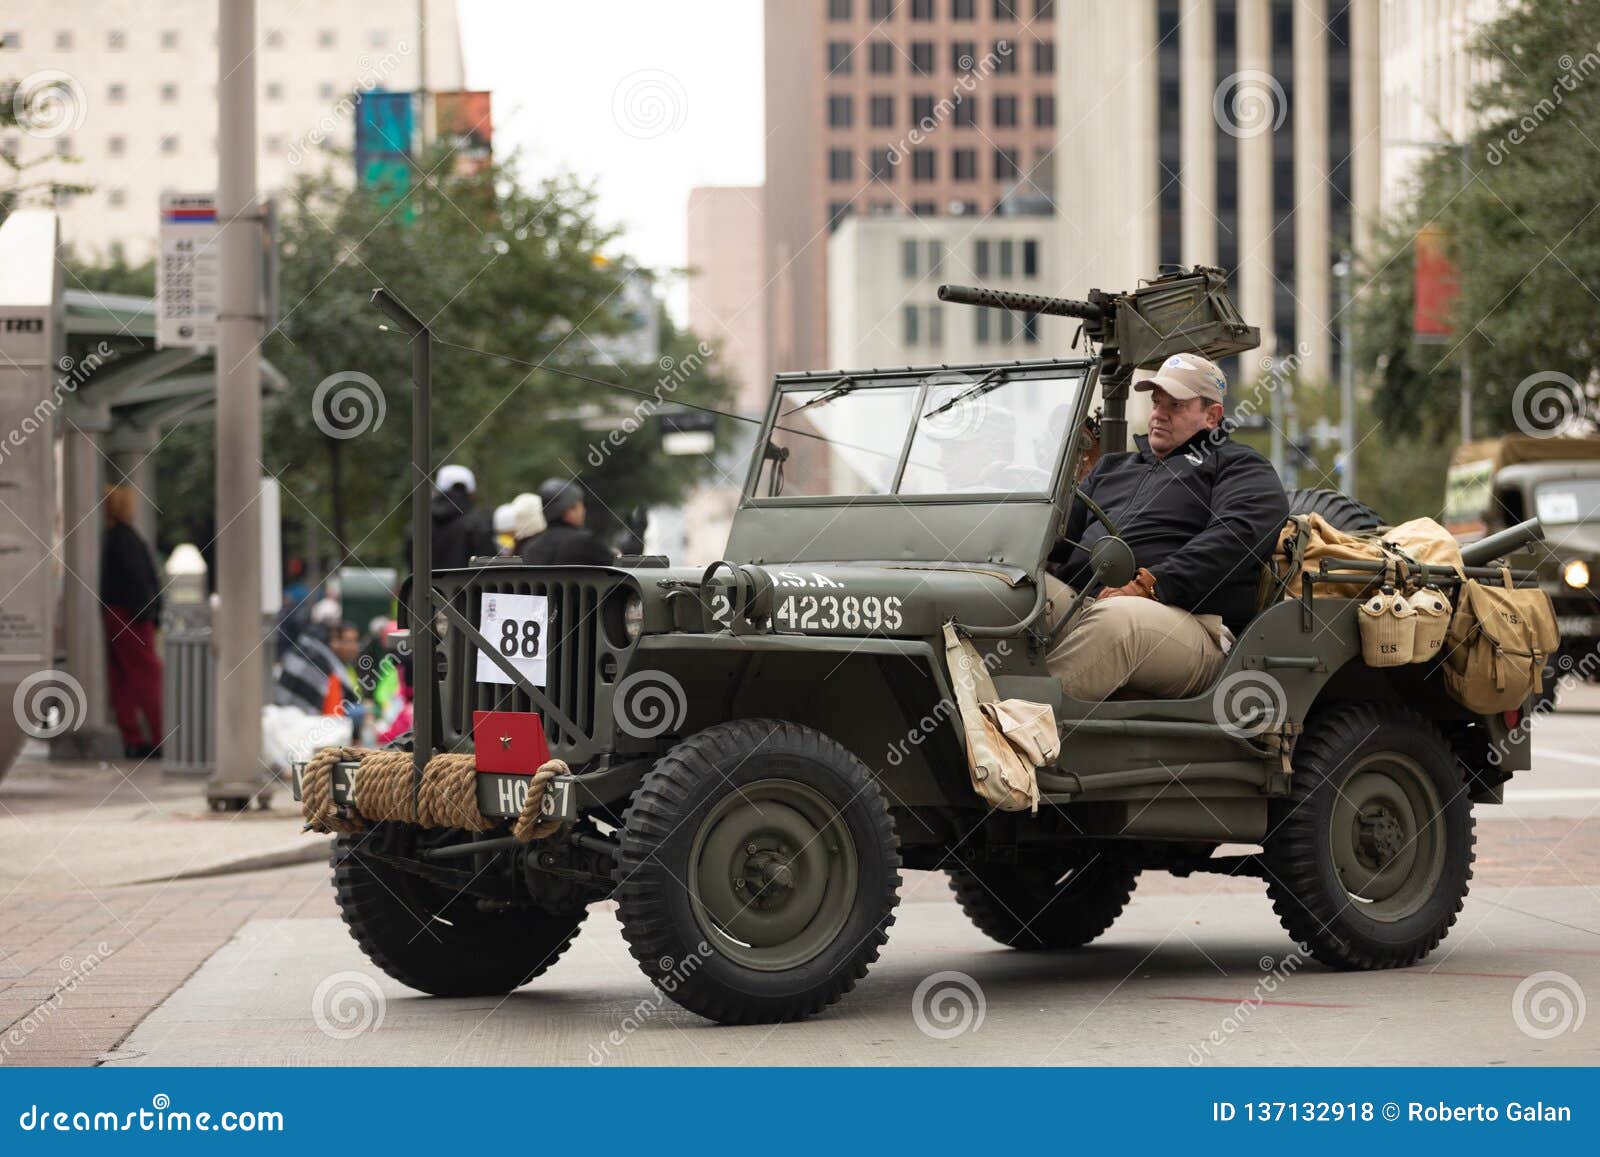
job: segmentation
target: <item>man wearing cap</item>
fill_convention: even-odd
[[[1195,354],[1172,355],[1152,377],[1133,386],[1152,395],[1149,435],[1135,438],[1136,451],[1104,455],[1080,485],[1116,530],[1080,500],[1073,504],[1063,539],[1050,555],[1056,577],[1045,580],[1054,617],[1065,612],[1075,588],[1089,580],[1088,552],[1097,540],[1115,532],[1132,548],[1139,572],[1126,586],[1104,590],[1082,609],[1046,659],[1072,698],[1099,701],[1121,689],[1149,697],[1189,697],[1203,692],[1218,676],[1235,633],[1243,629],[1255,611],[1259,573],[1289,512],[1285,490],[1268,460],[1251,448],[1231,441],[1223,422],[1226,379],[1214,363]]]
[[[495,556],[498,550],[490,514],[474,506],[475,476],[469,468],[458,464],[446,464],[437,472],[431,505],[432,565],[439,569],[466,566],[473,556]],[[409,570],[412,545],[411,534],[407,531],[404,566]]]
[[[534,565],[613,565],[616,554],[585,526],[586,518],[585,491],[575,479],[551,478],[539,486],[537,494],[547,527],[527,540],[521,551],[523,562]]]

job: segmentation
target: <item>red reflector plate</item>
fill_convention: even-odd
[[[551,755],[540,716],[535,713],[492,711],[475,711],[473,717],[473,736],[477,771],[481,773],[516,774],[533,774]]]

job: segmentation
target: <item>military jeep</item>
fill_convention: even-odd
[[[437,671],[418,698],[417,754],[477,750],[479,808],[502,827],[477,833],[388,822],[337,837],[333,858],[338,904],[359,945],[377,965],[407,985],[435,995],[503,994],[546,971],[573,940],[592,902],[612,898],[630,950],[649,979],[684,1007],[721,1023],[782,1022],[816,1013],[849,992],[877,957],[894,919],[902,867],[946,872],[961,908],[988,937],[1023,951],[1079,949],[1111,927],[1145,870],[1259,876],[1288,934],[1332,968],[1369,969],[1413,965],[1441,941],[1459,913],[1472,869],[1474,804],[1498,801],[1502,779],[1528,765],[1528,735],[1513,716],[1474,717],[1449,700],[1432,665],[1372,671],[1362,664],[1354,600],[1317,593],[1320,584],[1378,581],[1375,564],[1324,565],[1292,601],[1267,592],[1213,687],[1190,699],[1074,701],[1044,666],[1051,633],[1042,569],[1074,503],[1086,418],[1098,403],[1103,450],[1122,450],[1131,373],[1182,349],[1226,357],[1258,342],[1233,308],[1220,271],[1199,268],[1165,275],[1135,291],[1072,301],[945,287],[946,301],[1080,317],[1098,357],[778,376],[723,560],[704,570],[667,566],[540,568],[499,560],[436,573],[409,596],[417,671]],[[941,632],[949,622],[974,644],[1000,695],[1051,705],[1063,736],[1059,760],[1038,772],[1038,811],[995,811],[974,793]],[[527,844],[508,834],[535,769],[497,773],[516,720],[531,720],[567,768],[543,799],[555,832]],[[1100,583],[1126,583],[1133,560],[1107,548],[1096,557]],[[1474,567],[1515,545],[1502,538],[1482,543]],[[350,800],[351,764],[333,777],[335,800]]]

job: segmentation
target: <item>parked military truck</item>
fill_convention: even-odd
[[[1072,510],[1090,405],[1100,403],[1102,448],[1123,450],[1131,376],[1181,350],[1222,358],[1257,345],[1215,269],[1168,272],[1135,290],[1073,301],[945,287],[945,301],[1078,317],[1098,356],[778,375],[723,559],[705,570],[676,567],[530,567],[509,559],[438,572],[420,564],[405,600],[420,688],[411,767],[418,794],[439,762],[476,760],[477,829],[361,819],[364,779],[378,764],[357,752],[318,769],[344,828],[332,851],[337,902],[358,944],[377,965],[410,987],[443,996],[506,993],[546,971],[575,937],[591,902],[613,897],[627,944],[646,976],[682,1006],[725,1023],[783,1022],[816,1013],[849,992],[876,958],[893,922],[904,867],[946,872],[962,909],[990,938],[1019,949],[1068,951],[1096,939],[1120,915],[1144,870],[1260,877],[1288,934],[1332,968],[1409,966],[1430,953],[1457,918],[1472,870],[1474,806],[1498,801],[1503,780],[1528,764],[1528,735],[1517,712],[1474,715],[1449,698],[1435,663],[1374,670],[1363,664],[1354,599],[1328,593],[1380,582],[1381,563],[1325,561],[1291,600],[1272,584],[1213,687],[1187,699],[1074,700],[1045,667],[1055,622],[1043,585],[1045,563]],[[1038,771],[1039,809],[999,812],[975,794],[943,635],[948,624],[972,644],[999,695],[1050,706],[1061,732],[1060,756]],[[1131,579],[1132,552],[1108,535],[1082,597]],[[1538,530],[1525,526],[1467,549],[1467,575],[1498,575],[1483,566]],[[385,306],[413,336],[421,402],[426,402],[427,329],[391,300]],[[504,769],[530,735],[565,763]],[[1459,575],[1439,567],[1428,577],[1449,590]],[[529,842],[511,828],[533,818],[540,834]],[[414,477],[430,476],[424,436]]]
[[[1536,516],[1544,526],[1544,536],[1513,556],[1512,564],[1533,571],[1555,607],[1562,648],[1548,664],[1540,705],[1553,706],[1562,682],[1600,679],[1600,598],[1593,583],[1600,575],[1600,436],[1511,436],[1465,443],[1456,449],[1447,476],[1445,519],[1447,527],[1466,544]]]

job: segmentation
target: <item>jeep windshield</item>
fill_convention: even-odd
[[[765,454],[756,475],[752,497],[1049,495],[1080,400],[1084,368],[1056,363],[909,372],[883,377],[809,377],[789,386],[780,379]]]

